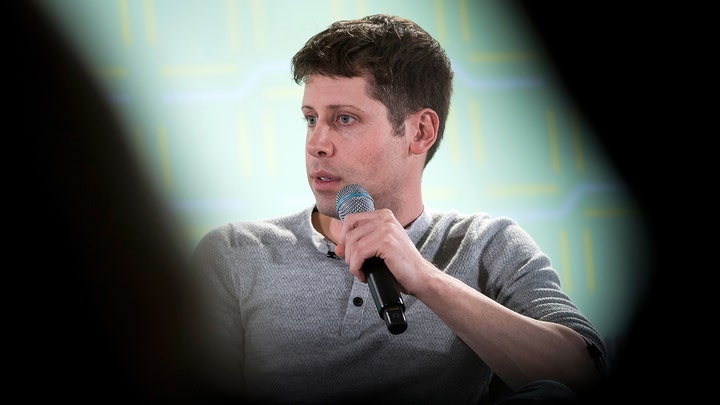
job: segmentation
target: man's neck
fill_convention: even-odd
[[[324,215],[317,211],[313,211],[311,218],[313,227],[326,238],[337,245],[339,241],[339,236],[342,225],[341,220]]]

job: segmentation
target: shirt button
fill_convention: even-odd
[[[360,297],[357,297],[353,298],[353,304],[358,307],[362,305],[363,303],[363,299]]]

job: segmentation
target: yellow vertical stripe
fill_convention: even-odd
[[[452,113],[446,123],[445,136],[445,140],[442,142],[447,142],[447,148],[449,148],[450,158],[451,163],[455,166],[461,166],[463,162],[462,149],[459,140],[460,136],[457,136],[457,125],[456,121],[452,117]]]
[[[145,21],[146,31],[146,35],[147,41],[149,45],[156,45],[157,41],[156,30],[156,18],[155,13],[154,0],[144,0],[143,4],[144,6]]]
[[[132,38],[130,22],[128,0],[118,0],[119,15],[120,21],[122,42],[126,47],[130,46],[132,42]]]
[[[369,14],[366,0],[359,0],[356,2],[357,8],[357,15],[362,16],[368,15]]]
[[[266,46],[266,24],[264,4],[266,4],[261,0],[253,0],[252,5],[252,13],[253,17],[252,19],[254,28],[256,49],[260,50],[264,50]]]
[[[473,145],[474,157],[475,161],[478,165],[482,165],[484,162],[484,146],[482,128],[481,126],[480,109],[477,101],[472,101],[470,105],[470,122],[472,130],[471,133]]]
[[[228,36],[228,41],[230,49],[234,51],[239,51],[241,47],[241,43],[240,38],[241,38],[240,23],[240,11],[236,0],[226,0],[226,20]]]
[[[568,292],[572,291],[573,287],[571,267],[570,256],[570,251],[567,233],[566,231],[561,229],[559,234],[559,238],[561,253],[561,273],[563,289],[564,291]]]
[[[269,175],[276,175],[278,171],[277,156],[279,151],[277,147],[275,125],[275,118],[273,115],[272,111],[267,110],[263,112],[264,141],[266,162],[266,166]]]
[[[560,154],[559,143],[556,119],[553,111],[548,109],[547,114],[548,128],[548,132],[550,148],[551,162],[553,170],[557,173],[561,172]]]
[[[344,11],[343,2],[341,1],[331,1],[333,19],[336,20],[344,19]]]
[[[436,0],[435,3],[436,17],[438,28],[438,33],[437,38],[446,48],[448,45],[448,35],[446,26],[445,13],[445,8],[443,0]]]
[[[596,288],[596,276],[594,264],[594,256],[592,246],[592,240],[591,233],[587,229],[583,229],[583,239],[585,258],[585,262],[587,283],[587,287],[589,291],[593,292]]]
[[[252,177],[253,157],[251,150],[250,134],[247,125],[247,113],[243,111],[238,113],[237,120],[237,138],[238,152],[239,156],[238,160],[240,167],[240,172],[245,179],[249,179]]]
[[[461,21],[460,20],[461,30],[462,36],[465,43],[470,43],[472,36],[470,30],[470,26],[471,26],[469,18],[470,14],[468,10],[468,0],[461,0],[459,4]]]

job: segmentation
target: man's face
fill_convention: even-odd
[[[315,196],[318,209],[323,215],[336,216],[335,201],[337,192],[346,184],[360,184],[374,197],[376,208],[392,208],[401,203],[403,188],[406,183],[409,159],[408,136],[395,136],[389,119],[387,109],[383,104],[369,96],[366,91],[367,81],[366,77],[342,78],[314,75],[307,78],[301,110],[308,123],[306,141],[306,168],[309,185]]]

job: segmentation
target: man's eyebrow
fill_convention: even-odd
[[[327,108],[332,109],[334,109],[347,108],[347,107],[362,111],[364,111],[363,109],[351,104],[332,104],[327,106]],[[315,108],[309,105],[302,105],[300,109],[304,109],[315,110]]]

